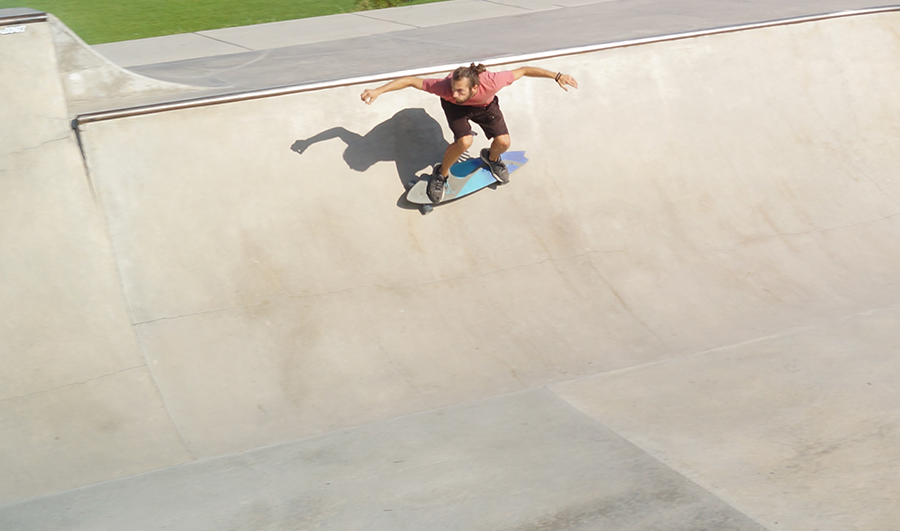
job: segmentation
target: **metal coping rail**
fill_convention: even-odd
[[[45,22],[49,19],[46,13],[38,12],[32,13],[23,13],[23,14],[7,16],[0,18],[0,26],[16,25],[30,23]]]
[[[458,64],[427,67],[327,81],[285,86],[268,89],[261,89],[154,104],[80,114],[72,120],[72,127],[76,129],[82,124],[157,113],[258,99],[388,80],[406,76],[426,75],[450,71],[456,68]],[[568,48],[482,60],[486,66],[496,66],[527,61],[588,53],[605,50],[712,35],[855,16],[900,11],[900,5],[889,6],[837,12],[699,30]]]

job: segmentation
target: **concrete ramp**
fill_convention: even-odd
[[[30,450],[28,468],[11,468],[18,486],[4,494],[8,502],[66,487],[33,479],[53,472],[34,464],[59,445],[58,431],[147,442],[122,428],[140,418],[157,419],[151,460],[139,444],[121,464],[93,464],[82,484],[199,460],[196,464],[0,509],[0,520],[21,524],[41,510],[53,525],[98,529],[96,515],[121,524],[133,513],[99,501],[124,488],[126,507],[158,515],[157,525],[186,528],[583,529],[891,529],[897,520],[898,391],[896,349],[900,319],[900,99],[900,15],[883,13],[703,36],[528,62],[577,77],[581,89],[564,93],[552,81],[524,79],[499,94],[515,147],[532,159],[506,186],[482,191],[424,216],[403,201],[404,184],[426,172],[450,139],[437,98],[412,90],[384,95],[370,107],[358,101],[364,86],[350,86],[81,124],[81,133],[95,209],[82,182],[81,195],[109,239],[97,235],[107,279],[120,281],[125,305],[105,325],[122,335],[128,357],[72,391],[99,388],[91,408],[82,396],[52,398],[88,410],[123,407],[88,424],[81,415],[62,416],[40,431],[41,414],[18,416],[9,429]],[[202,475],[228,503],[176,494],[172,486]],[[269,495],[217,475],[236,469],[270,471],[244,485],[271,480]],[[431,480],[369,465],[407,460]],[[13,396],[2,403],[27,411],[45,395]],[[169,498],[195,501],[155,513],[145,501]],[[467,459],[501,448],[517,459]],[[625,503],[643,484],[654,492],[647,501]],[[566,455],[581,457],[544,468],[536,463]],[[98,453],[111,443],[102,438],[84,447]],[[86,502],[91,509],[74,518],[67,509]],[[141,385],[113,385],[131,373]]]
[[[121,107],[178,97],[188,97],[204,93],[201,88],[149,78],[120,67],[95,51],[56,17],[48,14],[46,23],[51,34],[58,75],[63,85],[65,100],[70,113],[75,114],[94,110]]]
[[[0,111],[0,247],[3,253],[0,262],[0,346],[0,451],[5,457],[0,465],[0,504],[29,498],[183,462],[191,456],[181,445],[143,358],[124,299],[104,213],[90,182],[68,114],[67,101],[59,70],[52,30],[41,14],[28,13],[0,20],[0,62],[3,66],[0,89],[3,99]]]

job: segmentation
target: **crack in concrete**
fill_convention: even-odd
[[[861,171],[862,176],[870,183],[883,195],[889,200],[896,205],[900,207],[900,201],[890,193],[885,190],[875,179],[870,176],[868,172]]]
[[[21,149],[13,151],[0,154],[0,158],[3,158],[11,156],[21,155],[27,152],[36,150],[41,149],[49,145],[57,142],[69,140],[69,133],[67,133],[63,136],[59,137],[48,140],[38,145],[25,147]]]
[[[519,5],[505,3],[491,0],[483,0],[484,2],[504,7],[511,8],[519,9],[523,13],[527,12],[528,13],[533,12],[533,10],[523,6],[517,6]]]
[[[77,382],[67,384],[53,388],[42,390],[27,394],[1,399],[0,398],[0,403],[3,403],[18,400],[26,399],[38,395],[52,393],[67,388],[85,385],[99,380],[137,369],[146,368],[145,364],[126,368],[111,373],[105,374]]]
[[[247,51],[256,51],[254,49],[228,41],[221,39],[216,38],[201,32],[195,32],[194,35],[214,41],[233,46],[243,49]]]
[[[358,13],[353,13],[353,15],[370,20],[381,22],[386,22],[408,27],[415,29],[422,29],[422,26],[418,26],[393,20],[387,20],[379,18],[372,16],[368,16],[364,14],[357,12]],[[391,30],[394,31],[403,31],[401,30]]]
[[[648,324],[638,317],[634,310],[629,306],[622,295],[614,288],[612,284],[597,268],[593,261],[589,261],[590,266],[598,278],[606,285],[608,290],[612,293],[621,306],[629,315],[662,344],[666,352],[671,353],[671,349],[667,342],[654,330]]]

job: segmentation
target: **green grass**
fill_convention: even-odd
[[[409,5],[427,3],[441,0],[191,0],[0,0],[0,8],[26,7],[54,14],[89,44],[95,44],[231,27],[357,11],[387,5]]]

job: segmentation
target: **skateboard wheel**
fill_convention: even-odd
[[[432,212],[434,208],[432,205],[421,205],[420,210],[420,212],[424,215],[426,215]]]

